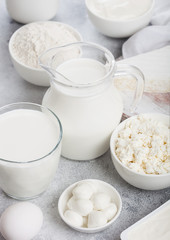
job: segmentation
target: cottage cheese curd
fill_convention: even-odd
[[[115,146],[115,152],[120,161],[126,166],[131,169],[137,172],[147,174],[163,174],[170,173],[170,166],[169,141],[169,130],[168,126],[157,120],[148,117],[143,115],[128,121],[127,121],[123,129],[118,133],[118,137]]]

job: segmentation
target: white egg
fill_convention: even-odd
[[[93,209],[93,204],[91,200],[85,199],[75,199],[73,196],[72,199],[71,197],[67,203],[67,205],[69,209],[74,211],[81,215],[82,216],[87,216]]]
[[[37,235],[41,228],[43,221],[43,215],[41,209],[35,205],[29,202],[22,202],[9,206],[2,214],[0,220],[0,231],[3,236],[6,240],[28,240],[32,239],[35,235]]]
[[[102,211],[106,217],[108,221],[110,220],[116,215],[117,211],[117,206],[113,203],[110,204],[110,205],[103,210]]]
[[[64,214],[64,215],[66,219],[66,221],[67,221],[72,225],[78,227],[84,226],[83,225],[83,217],[74,211],[72,210],[66,210]]]
[[[108,194],[101,192],[97,192],[99,193],[96,193],[93,195],[92,200],[94,207],[95,210],[102,210],[109,206],[111,199],[111,198]]]
[[[107,223],[107,219],[104,214],[103,212],[99,211],[92,211],[88,216],[88,228],[91,228],[100,227],[106,224]]]
[[[80,199],[90,199],[94,191],[93,192],[93,187],[89,184],[85,182],[83,183],[81,183],[76,186],[73,190],[72,193],[75,198]]]

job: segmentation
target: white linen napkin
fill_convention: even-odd
[[[151,25],[144,28],[136,33],[132,36],[123,44],[122,51],[123,58],[126,58],[134,56],[143,53],[157,49],[170,44],[170,0],[156,0],[155,2],[155,6],[153,14],[151,21]]]

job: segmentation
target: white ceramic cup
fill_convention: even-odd
[[[58,0],[6,0],[6,4],[9,15],[16,21],[22,23],[28,23],[36,21],[43,21],[51,19],[56,15],[58,8]]]

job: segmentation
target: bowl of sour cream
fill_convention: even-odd
[[[154,4],[154,0],[120,0],[122,1],[114,0],[103,0],[105,1],[97,0],[86,0],[86,6],[88,15],[91,21],[98,30],[100,32],[107,36],[112,37],[119,38],[128,37],[144,27],[149,24],[153,12]]]

